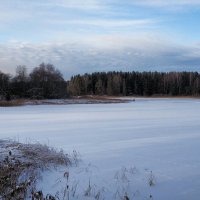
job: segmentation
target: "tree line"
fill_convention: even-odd
[[[112,72],[104,73],[106,72],[88,74],[73,76],[69,82],[68,80],[67,87],[68,93],[71,95],[119,95],[126,96],[130,95],[147,96],[157,95],[158,96],[200,96],[200,74],[196,72],[136,72]]]
[[[3,99],[9,100],[13,98],[17,99],[20,98],[42,99],[65,98],[67,94],[66,90],[67,84],[63,77],[63,76],[60,71],[56,69],[53,65],[49,64],[42,63],[39,67],[34,68],[30,74],[27,73],[27,68],[24,66],[18,66],[16,69],[16,75],[13,77],[8,74],[6,74],[2,72],[0,72],[0,98]]]
[[[4,99],[9,100],[15,98],[46,99],[65,98],[70,96],[93,95],[104,95],[127,96],[131,95],[144,96],[151,96],[155,95],[160,96],[200,96],[200,74],[196,72],[123,72],[99,72],[88,74],[72,76],[70,80],[66,81],[63,77],[62,73],[51,64],[43,63],[36,67],[28,74],[26,66],[18,66],[16,69],[16,73],[13,77],[0,71],[0,99]]]

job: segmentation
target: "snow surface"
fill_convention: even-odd
[[[200,100],[196,99],[136,99],[136,101],[131,103],[117,104],[46,105],[0,108],[0,139],[5,139],[10,138],[22,142],[38,142],[48,144],[57,148],[61,148],[66,152],[71,152],[75,150],[81,154],[82,161],[78,166],[70,169],[59,169],[61,170],[53,173],[47,171],[44,175],[44,182],[38,186],[46,192],[50,190],[54,193],[65,180],[61,178],[64,170],[70,170],[69,186],[74,188],[77,184],[77,190],[74,199],[83,199],[80,194],[86,192],[90,179],[90,184],[94,194],[100,193],[99,199],[120,199],[126,192],[130,199],[148,199],[149,195],[152,194],[154,200],[199,200],[200,194]],[[155,177],[155,186],[150,187],[148,183],[151,171]],[[55,180],[55,173],[61,177]]]

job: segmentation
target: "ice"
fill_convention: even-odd
[[[86,188],[90,177],[92,184],[96,184],[100,188],[105,187],[104,195],[107,200],[115,197],[109,196],[110,190],[116,190],[115,174],[120,172],[124,168],[128,169],[136,167],[139,173],[133,177],[129,174],[131,181],[131,188],[127,189],[130,195],[136,199],[146,199],[149,193],[153,194],[153,200],[167,200],[171,199],[178,200],[199,200],[200,192],[200,158],[199,154],[200,150],[200,99],[168,99],[140,98],[131,103],[113,104],[49,105],[44,105],[4,108],[0,108],[0,139],[12,138],[21,142],[38,142],[48,144],[57,148],[61,148],[66,152],[72,152],[74,149],[81,154],[82,162],[79,167],[72,169],[73,178],[72,182],[81,179],[80,182],[85,184],[82,189]],[[156,185],[152,188],[145,184],[151,170],[156,178]],[[85,170],[90,169],[88,173],[80,173]]]

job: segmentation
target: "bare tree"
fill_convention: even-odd
[[[39,67],[34,68],[30,75],[31,89],[37,90],[40,91],[40,98],[60,98],[65,96],[66,94],[66,84],[62,75],[60,71],[54,68],[56,67],[52,66],[54,65],[42,63]]]

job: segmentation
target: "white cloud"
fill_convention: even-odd
[[[30,18],[30,14],[26,12],[22,12],[15,10],[9,9],[11,10],[5,10],[1,9],[3,10],[0,9],[0,24],[1,22],[0,26],[2,26],[2,24],[7,25],[10,23],[14,24],[15,23],[19,21],[23,21],[22,20]]]
[[[112,20],[104,19],[90,19],[84,20],[78,19],[80,20],[49,20],[46,22],[53,24],[71,25],[78,25],[91,26],[108,27],[112,28],[113,27],[118,27],[133,26],[137,28],[138,27],[144,27],[156,24],[158,22],[157,20],[149,19],[137,19],[133,20],[129,19],[125,20],[119,19],[110,19]]]
[[[197,45],[191,46],[183,46],[171,43],[171,42],[156,38],[151,37],[147,38],[143,36],[133,38],[114,36],[115,37],[104,36],[94,39],[88,39],[85,42],[73,43],[68,42],[64,43],[54,43],[33,45],[33,44],[18,43],[16,42],[9,45],[0,45],[0,69],[5,71],[14,73],[14,71],[17,65],[26,65],[29,69],[29,70],[43,62],[48,62],[53,64],[61,70],[68,79],[73,74],[98,71],[121,70],[125,71],[138,70],[157,70],[161,71],[180,70],[199,70],[198,65],[200,61],[200,49]],[[102,42],[104,45],[100,46]]]
[[[86,1],[78,0],[58,0],[56,4],[57,6],[66,7],[64,8],[69,8],[84,9],[82,10],[89,9],[101,9],[103,8],[103,4],[102,6],[101,1],[97,0],[84,0]],[[55,1],[52,1],[53,5],[54,5]]]
[[[47,0],[43,1],[39,0],[30,1],[24,0],[17,0],[13,1],[11,0],[7,0],[6,4],[5,1],[0,8],[2,7],[7,8],[26,9],[33,8],[31,9],[38,8],[38,10],[35,10],[36,12],[40,10],[41,9],[46,9],[59,7],[63,8],[74,9],[88,10],[89,9],[99,9],[103,8],[103,4],[98,0],[83,0],[85,1],[79,0]]]

